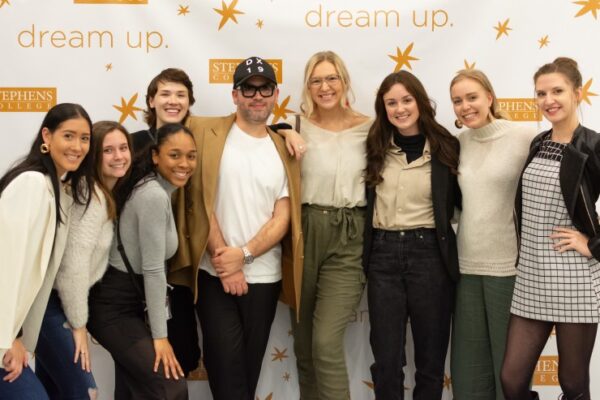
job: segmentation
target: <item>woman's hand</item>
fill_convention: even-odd
[[[155,353],[155,361],[153,371],[158,372],[159,365],[162,361],[163,364],[165,376],[168,380],[172,377],[176,380],[185,376],[181,367],[175,356],[172,348],[167,338],[161,338],[159,339],[154,339],[153,341]]]
[[[85,326],[84,327],[72,329],[72,333],[74,341],[75,347],[74,363],[77,363],[81,357],[81,369],[91,373],[91,364],[89,351],[88,346],[88,339],[87,330]]]
[[[588,258],[593,257],[589,249],[588,244],[589,238],[584,234],[576,230],[567,228],[556,227],[553,229],[554,233],[550,235],[550,239],[558,239],[552,247],[560,253],[570,250],[574,250],[578,252],[582,255]]]
[[[21,375],[23,368],[28,366],[28,357],[27,352],[20,338],[16,338],[13,342],[12,346],[5,354],[2,360],[2,365],[8,374],[3,379],[4,381],[13,382]]]
[[[301,160],[303,156],[306,151],[306,144],[304,140],[299,133],[294,130],[288,129],[281,129],[277,131],[285,138],[286,146],[288,151],[291,156],[295,156],[297,160]]]

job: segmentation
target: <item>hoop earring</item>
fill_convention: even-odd
[[[50,149],[48,145],[46,143],[42,143],[40,147],[40,151],[42,154],[46,154],[49,153]]]
[[[463,126],[462,122],[460,122],[457,118],[454,122],[455,127],[459,129],[461,129]]]

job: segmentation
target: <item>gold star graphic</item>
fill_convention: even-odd
[[[548,39],[548,35],[546,35],[538,40],[540,50],[543,47],[547,46],[550,41]]]
[[[112,70],[112,63],[109,63],[105,65],[106,70],[107,72]]]
[[[280,350],[276,347],[274,347],[275,353],[270,354],[273,356],[272,361],[278,361],[283,362],[283,359],[290,357],[284,353],[288,352],[286,347],[283,351]]]
[[[590,88],[592,84],[593,80],[594,79],[590,79],[583,85],[582,92],[582,101],[584,101],[591,106],[591,102],[589,98],[590,97],[599,95],[595,93],[590,91]]]
[[[178,12],[177,16],[178,15],[182,15],[184,16],[189,13],[190,13],[189,8],[189,6],[187,6],[179,5]]]
[[[575,1],[572,3],[579,5],[583,6],[582,7],[579,11],[575,16],[575,17],[579,17],[591,12],[595,20],[596,18],[597,20],[597,11],[600,10],[600,0],[583,0],[581,1]]]
[[[6,5],[10,5],[10,4],[9,0],[0,0],[0,8],[2,8],[6,3]]]
[[[419,59],[410,55],[414,45],[414,42],[411,42],[404,51],[405,52],[401,51],[399,47],[397,47],[397,51],[396,55],[389,55],[387,56],[397,63],[394,72],[400,71],[405,64],[408,69],[412,70],[411,66],[410,61],[415,61]]]
[[[263,400],[272,400],[273,396],[273,393],[271,393]],[[257,396],[256,395],[256,400],[260,400],[261,399]]]
[[[371,389],[374,389],[374,383],[372,382],[363,380],[362,382],[368,387]]]
[[[288,96],[279,104],[276,103],[273,110],[273,118],[272,123],[274,124],[281,119],[286,119],[288,113],[292,113],[295,111],[288,109],[287,108],[288,104],[290,100],[290,96]]]
[[[263,20],[259,19],[258,19],[255,25],[260,29],[262,29],[264,22]]]
[[[282,377],[284,381],[289,382],[291,376],[289,372],[286,371],[284,375]]]
[[[465,69],[470,70],[475,68],[476,61],[471,64],[469,64],[469,63],[465,58],[464,63]]]
[[[444,378],[443,387],[449,390],[450,390],[451,382],[451,378],[445,374],[444,373]]]
[[[122,124],[128,117],[132,117],[134,120],[138,120],[134,112],[137,111],[143,111],[142,109],[135,106],[135,101],[136,103],[138,97],[138,93],[136,93],[127,101],[121,96],[121,106],[113,105],[113,109],[114,108],[122,113],[118,122]]]
[[[496,29],[498,33],[497,32],[496,40],[498,40],[503,34],[507,36],[508,36],[508,31],[512,30],[512,28],[508,27],[509,22],[511,18],[507,19],[502,23],[499,21],[497,26],[493,28]]]
[[[237,24],[236,14],[243,14],[245,13],[235,9],[235,7],[237,4],[238,0],[232,0],[229,6],[222,0],[222,9],[213,8],[212,9],[222,16],[218,30],[220,30],[227,22],[230,19],[234,21]]]

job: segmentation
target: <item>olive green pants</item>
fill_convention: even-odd
[[[456,301],[451,344],[451,375],[454,399],[459,400],[504,400],[500,379],[500,373],[504,356],[512,295],[515,280],[515,276],[501,277],[462,274],[457,287]]]
[[[360,300],[365,283],[365,279],[361,263],[364,220],[364,209],[354,208],[350,209],[346,208],[339,209],[304,205],[302,211],[302,221],[305,244],[304,264],[300,308],[300,319],[298,323],[292,310],[292,324],[299,379],[301,400],[346,400],[350,397],[343,342],[345,330]]]

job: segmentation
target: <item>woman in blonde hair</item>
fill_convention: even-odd
[[[577,114],[578,106],[582,99],[582,78],[576,62],[569,58],[560,57],[538,69],[534,76],[535,93],[538,108],[551,124],[551,129],[540,133],[533,141],[519,185],[515,204],[520,244],[516,283],[512,303],[505,358],[501,373],[505,399],[537,399],[537,393],[528,390],[536,364],[553,328],[556,330],[556,341],[560,362],[558,376],[564,400],[590,400],[589,366],[600,316],[600,227],[595,205],[600,195],[600,134],[581,125]]]
[[[461,148],[458,181],[462,194],[462,212],[458,229],[457,242],[461,277],[457,286],[456,302],[453,321],[451,356],[451,369],[454,397],[461,399],[500,400],[504,398],[499,378],[504,353],[510,306],[516,272],[517,240],[513,220],[513,202],[517,189],[519,175],[525,161],[530,143],[536,131],[507,120],[500,110],[493,88],[485,74],[478,70],[460,70],[450,83],[450,91],[457,125],[469,128],[458,135]]]
[[[302,221],[305,244],[304,268],[299,319],[292,315],[301,399],[349,399],[349,387],[343,344],[344,334],[351,316],[360,301],[365,281],[361,265],[362,241],[366,200],[362,175],[366,164],[366,137],[372,121],[352,108],[350,104],[351,89],[348,71],[339,56],[330,50],[315,53],[308,61],[305,70],[301,109],[303,113],[291,121],[306,143],[292,146],[294,133],[286,131],[290,151],[305,153],[302,164]]]

